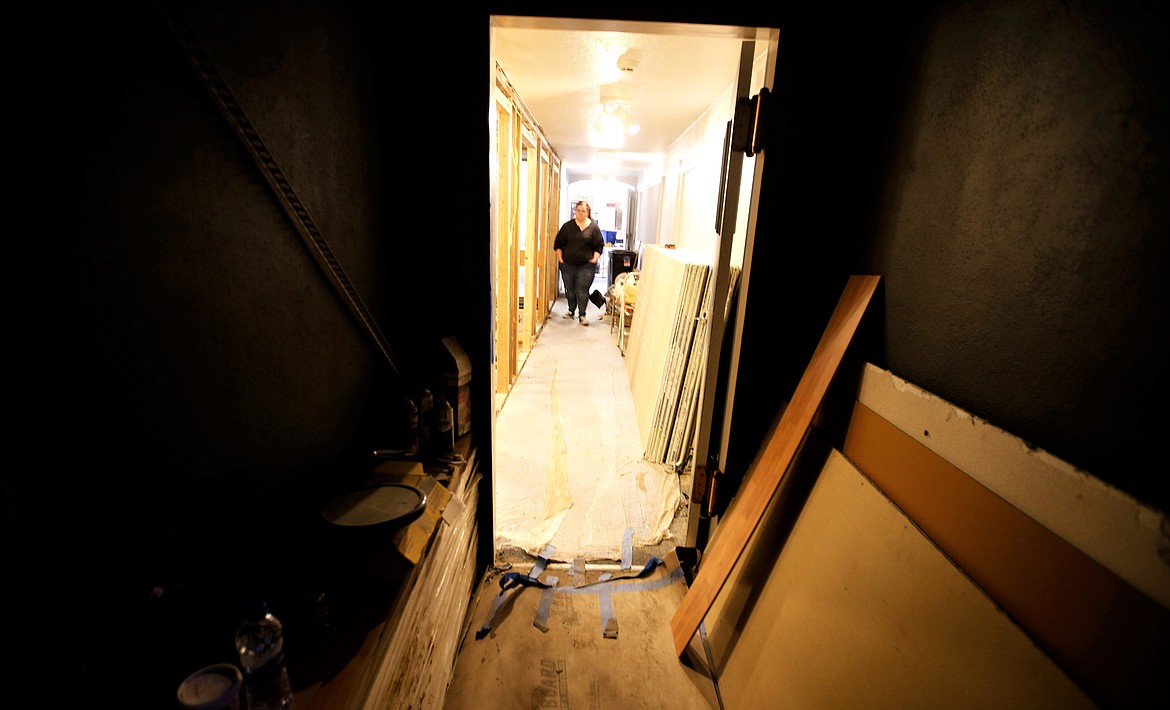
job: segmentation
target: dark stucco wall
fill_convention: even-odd
[[[1167,311],[1164,282],[1170,221],[1167,206],[1168,55],[1166,13],[1151,2],[998,1],[986,3],[952,2],[863,10],[838,23],[818,11],[797,11],[781,26],[778,104],[753,270],[765,264],[770,286],[751,293],[741,382],[779,382],[779,393],[795,385],[848,273],[880,273],[884,281],[859,355],[1162,510],[1170,508],[1164,468],[1155,465],[1166,420]],[[737,418],[740,463],[749,460],[772,417],[764,405]],[[766,350],[768,338],[796,346]]]
[[[30,161],[21,164],[22,215],[36,217],[37,227],[13,236],[21,246],[15,303],[19,448],[27,468],[3,474],[3,546],[18,610],[54,608],[70,618],[69,652],[61,667],[76,689],[104,686],[122,662],[133,666],[128,707],[166,707],[182,674],[214,660],[231,660],[231,635],[247,596],[280,593],[285,601],[320,584],[322,559],[306,555],[303,533],[317,523],[325,496],[365,473],[369,450],[397,445],[391,420],[401,394],[428,381],[438,367],[432,350],[443,336],[456,335],[477,363],[488,357],[487,168],[487,132],[485,113],[420,111],[410,44],[386,40],[381,9],[362,2],[168,2],[226,81],[395,353],[399,366],[388,366],[308,251],[261,172],[202,85],[154,3],[116,3],[40,11],[13,25],[34,39],[28,52],[26,118],[12,143]],[[487,86],[487,19],[462,45],[482,60],[482,84]],[[440,150],[449,136],[460,136],[465,154]],[[490,396],[473,394],[473,404],[490,407]],[[473,383],[488,392],[486,370]],[[167,600],[149,602],[157,586]]]
[[[89,521],[99,499],[105,530],[162,540],[185,521],[225,512],[241,491],[278,487],[310,474],[361,443],[367,416],[386,406],[375,386],[384,379],[382,363],[314,261],[257,167],[192,71],[161,15],[144,6],[92,17],[102,31],[71,36],[73,58],[55,78],[61,104],[78,126],[57,145],[70,176],[54,189],[63,244],[54,244],[47,272],[62,300],[49,333],[58,369],[45,374],[46,404],[78,424],[65,435],[89,451],[100,451],[114,472],[100,478],[79,475],[60,492],[70,511]],[[182,16],[235,94],[356,287],[376,315],[386,317],[386,275],[392,255],[380,193],[382,176],[367,56],[344,11],[324,12],[292,7],[278,14],[191,10]],[[132,557],[137,544],[118,548]]]
[[[10,220],[16,404],[12,436],[24,456],[4,474],[4,552],[17,600],[49,603],[80,626],[69,649],[78,688],[125,670],[170,698],[173,678],[150,678],[149,654],[170,673],[195,667],[205,649],[172,641],[223,636],[170,617],[135,635],[152,586],[174,582],[232,591],[246,565],[266,563],[256,539],[281,539],[290,488],[321,484],[383,432],[395,381],[313,262],[248,156],[215,108],[150,3],[46,10],[11,26],[32,41],[16,74],[20,118],[13,149],[32,158],[16,167]],[[1164,510],[1170,506],[1157,456],[1165,419],[1166,314],[1161,276],[1167,264],[1166,19],[1152,3],[995,0],[852,8],[728,7],[649,18],[782,27],[776,110],[768,145],[757,244],[740,382],[749,385],[734,419],[734,459],[749,460],[803,370],[848,273],[880,273],[884,278],[864,354],[870,360]],[[490,363],[487,162],[487,10],[442,18],[447,25],[407,35],[400,19],[369,2],[179,2],[180,13],[231,86],[410,373],[425,372],[430,341],[457,334],[475,363]],[[487,372],[476,371],[475,430],[487,434],[491,403]],[[568,11],[519,2],[493,11],[511,15]],[[235,617],[209,607],[203,618],[230,627]],[[630,11],[593,5],[584,12],[624,18]],[[431,37],[436,48],[420,52],[415,37]]]
[[[889,369],[1162,509],[1170,509],[1164,470],[1152,465],[1166,423],[1167,305],[1165,285],[1170,217],[1165,196],[1170,195],[1167,27],[1164,12],[1142,3],[1068,2],[960,4],[940,14],[930,33],[906,104],[886,186],[874,264],[886,277],[886,341]]]

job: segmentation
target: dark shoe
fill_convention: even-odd
[[[587,318],[583,315],[579,317],[579,321],[582,326],[588,326],[589,324]]]

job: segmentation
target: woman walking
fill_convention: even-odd
[[[593,280],[597,263],[604,250],[604,239],[600,228],[591,218],[591,207],[584,199],[575,203],[574,218],[563,223],[554,240],[554,247],[566,293],[568,308],[565,318],[573,318],[575,309],[581,325],[587,326],[586,310],[589,303],[589,289]]]

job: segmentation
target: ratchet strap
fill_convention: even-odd
[[[225,81],[196,41],[194,35],[179,15],[160,4],[158,10],[166,20],[201,82],[256,163],[311,255],[352,314],[396,375],[401,377],[402,373],[397,358],[305,206],[295,192]]]
[[[606,638],[617,638],[617,623],[613,613],[612,594],[618,592],[646,591],[666,586],[684,578],[683,570],[679,567],[674,568],[669,575],[640,583],[623,585],[615,589],[608,586],[612,582],[639,579],[648,575],[665,562],[661,558],[653,557],[636,573],[618,576],[608,576],[593,583],[579,586],[556,586],[558,579],[550,576],[547,582],[539,580],[535,576],[512,572],[504,574],[499,581],[501,592],[493,599],[485,620],[474,636],[478,640],[484,638],[492,629],[496,615],[504,603],[525,587],[543,589],[534,624],[542,631],[548,631],[548,616],[554,594],[597,594],[602,610],[602,631]]]

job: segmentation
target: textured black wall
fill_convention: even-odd
[[[819,11],[794,12],[782,28],[777,81],[779,103],[753,268],[770,280],[751,294],[743,382],[778,382],[780,393],[792,391],[849,272],[882,274],[883,284],[861,356],[1162,510],[1170,509],[1165,472],[1153,465],[1166,422],[1167,300],[1163,294],[1170,215],[1167,210],[1168,57],[1166,12],[1150,2],[1002,1],[863,10],[836,24]],[[749,461],[772,417],[766,402],[753,402],[736,423],[739,462]],[[799,344],[794,349],[764,350],[774,331]]]
[[[74,168],[56,195],[69,218],[66,248],[55,263],[65,301],[59,313],[61,350],[71,356],[47,386],[82,426],[73,433],[79,443],[116,461],[117,474],[100,481],[120,494],[102,516],[123,522],[140,536],[144,529],[165,535],[187,511],[192,496],[211,506],[233,499],[226,491],[276,485],[311,471],[359,443],[367,414],[384,406],[373,389],[380,380],[381,363],[308,252],[254,163],[200,84],[159,14],[144,9],[101,25],[105,29],[76,39],[77,60],[63,70],[64,99],[78,121],[81,141],[63,159]],[[236,95],[373,313],[386,317],[386,274],[393,254],[378,193],[381,178],[375,130],[361,130],[378,122],[369,100],[368,60],[340,13],[206,16],[192,10],[184,17]],[[351,72],[343,83],[334,72]],[[92,477],[74,483],[87,489]]]
[[[392,347],[397,369],[382,358],[302,242],[264,177],[203,86],[153,2],[89,6],[17,24],[39,38],[23,76],[36,78],[24,98],[30,119],[18,139],[33,157],[20,179],[37,200],[20,206],[41,220],[35,235],[23,234],[20,323],[20,443],[30,468],[3,474],[4,548],[20,609],[48,603],[71,618],[69,659],[61,667],[75,688],[104,685],[128,661],[148,707],[165,707],[183,673],[231,656],[231,633],[250,594],[293,596],[318,584],[322,560],[303,549],[325,496],[360,476],[371,448],[393,446],[398,397],[430,379],[440,338],[454,334],[478,363],[489,357],[486,114],[438,107],[436,86],[420,89],[416,45],[388,38],[383,11],[367,3],[290,1],[168,3],[226,81]],[[486,16],[461,46],[475,54],[487,86]],[[490,396],[472,394],[481,418]],[[157,586],[165,591],[165,601],[149,601]],[[485,370],[475,384],[488,392]]]
[[[923,53],[889,173],[875,262],[886,276],[889,368],[929,390],[947,392],[947,398],[1162,509],[1170,511],[1165,472],[1150,466],[1166,423],[1167,301],[1163,292],[1170,231],[1166,194],[1170,194],[1167,27],[1165,11],[1149,3],[1053,2],[961,6],[940,16]]]
[[[397,381],[347,313],[149,3],[73,10],[12,25],[36,40],[16,78],[33,78],[13,143],[33,160],[14,172],[35,226],[11,232],[16,340],[14,439],[26,457],[4,473],[4,551],[19,602],[55,601],[78,626],[71,653],[94,683],[123,660],[142,673],[142,646],[178,658],[167,669],[188,670],[206,658],[198,644],[166,646],[167,634],[193,640],[226,631],[155,625],[141,637],[131,632],[154,584],[232,590],[256,558],[257,539],[291,526],[303,492],[325,484],[381,434]],[[1149,3],[997,0],[854,8],[723,8],[639,18],[781,26],[778,109],[769,145],[745,346],[731,462],[750,460],[781,402],[794,388],[849,272],[884,275],[867,358],[1160,508],[1170,508],[1163,473],[1138,463],[1156,457],[1165,419],[1166,314],[1159,275],[1167,267],[1166,19]],[[477,366],[490,362],[487,180],[488,14],[576,13],[521,2],[443,18],[443,27],[410,32],[373,3],[181,2],[178,9],[247,110],[412,377],[427,370],[429,342],[458,335]],[[476,370],[475,431],[486,443],[491,403],[487,370]],[[599,5],[585,10],[594,16],[629,17],[629,9]],[[249,509],[266,492],[278,503]],[[207,615],[230,628],[232,616]]]

